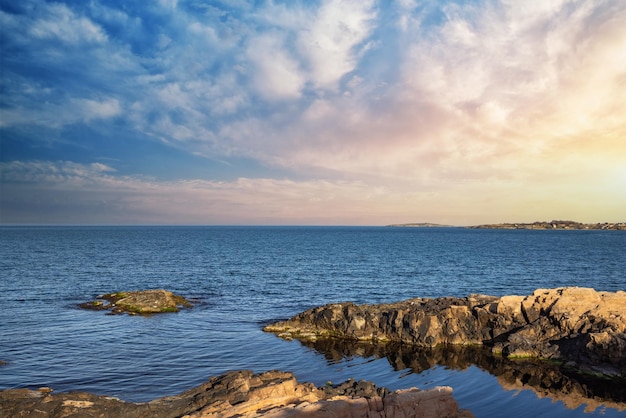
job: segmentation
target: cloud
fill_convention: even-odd
[[[49,39],[62,42],[68,44],[91,43],[101,43],[106,41],[107,37],[101,27],[85,17],[78,16],[64,4],[57,4],[53,3],[41,5],[33,10],[40,11],[36,13],[36,18],[31,26],[29,26],[28,31],[34,38]]]
[[[254,160],[255,164],[285,175],[277,180],[260,175],[219,184],[208,177],[185,183],[163,183],[90,168],[86,175],[70,177],[67,165],[54,163],[57,174],[68,181],[92,181],[115,201],[160,214],[167,212],[144,203],[150,201],[165,209],[170,193],[185,212],[193,211],[184,202],[198,202],[196,207],[244,216],[257,198],[268,220],[272,212],[301,223],[314,218],[294,216],[311,206],[346,221],[340,210],[365,220],[367,210],[387,216],[410,216],[409,209],[394,209],[393,205],[417,208],[435,204],[450,220],[459,214],[450,208],[476,196],[488,196],[472,207],[485,214],[497,199],[507,199],[534,214],[562,189],[576,198],[561,198],[573,207],[587,196],[602,199],[594,190],[620,189],[626,133],[626,27],[626,4],[620,0],[579,1],[480,1],[469,3],[406,0],[391,2],[328,0],[317,2],[273,2],[204,4],[186,0],[128,4],[123,8],[97,1],[86,3],[27,0],[1,9],[3,64],[0,128],[4,133],[26,138],[22,148],[48,146],[54,139],[67,144],[67,133],[87,126],[104,137],[117,138],[123,130],[128,152],[144,153],[148,139],[183,152],[175,154],[206,157],[206,172],[215,173],[214,161]],[[104,147],[94,151],[92,162],[107,154]],[[516,205],[499,203],[503,212],[511,213]],[[63,182],[41,182],[58,191]],[[201,211],[186,214],[200,221]],[[84,196],[98,194],[96,186]],[[527,204],[518,196],[527,192]]]
[[[279,98],[298,98],[304,85],[305,79],[299,68],[299,64],[284,47],[284,40],[281,35],[268,33],[257,36],[250,40],[247,50],[247,54],[253,66],[253,73],[254,87],[262,96],[270,99]]]
[[[108,119],[120,115],[122,110],[119,101],[113,98],[106,98],[102,100],[96,100],[80,98],[70,98],[67,102],[57,103],[40,103],[34,108],[27,111],[23,108],[9,109],[2,112],[2,117],[0,120],[0,127],[16,125],[41,125],[52,128],[59,128],[70,124],[74,124],[82,122],[88,122],[99,119]]]
[[[519,190],[528,190],[521,184],[496,182],[487,190],[478,183],[447,185],[445,189],[418,190],[378,185],[356,180],[297,180],[262,178],[241,178],[231,181],[185,180],[164,182],[149,178],[133,176],[118,176],[112,167],[100,163],[80,164],[69,162],[32,161],[0,163],[3,193],[0,199],[0,223],[97,223],[240,224],[380,225],[420,220],[457,224],[473,224],[494,221],[532,221],[538,219],[548,219],[554,214],[592,222],[599,213],[607,220],[620,220],[619,205],[626,205],[626,197],[617,195],[614,207],[603,206],[601,200],[577,201],[589,191],[578,187],[573,194],[547,187],[524,194]],[[553,198],[553,193],[563,193],[562,198],[556,203]],[[520,207],[525,215],[520,217]]]
[[[363,43],[371,33],[375,16],[374,1],[333,1],[325,0],[317,11],[311,22],[298,35],[298,44],[300,50],[308,62],[311,70],[311,80],[315,87],[326,89],[335,89],[341,77],[355,69]]]
[[[75,99],[76,108],[81,109],[82,119],[88,121],[92,119],[104,119],[114,117],[121,113],[121,109],[119,101],[115,99],[110,98],[102,101],[83,99]]]
[[[115,170],[110,166],[98,163],[88,165],[66,162],[33,161],[0,163],[3,186],[7,192],[2,198],[2,223],[48,223],[63,222],[68,216],[76,222],[97,223],[121,222],[160,223],[167,218],[173,223],[250,223],[325,224],[334,223],[338,215],[348,224],[365,223],[368,208],[361,203],[375,202],[374,196],[383,191],[369,190],[364,193],[365,185],[358,182],[337,182],[320,180],[300,181],[259,178],[241,178],[228,182],[197,180],[184,180],[172,182],[158,182],[152,179],[126,176],[115,176]],[[52,213],[41,210],[46,207],[57,208]],[[58,212],[64,218],[56,218]]]
[[[115,172],[114,168],[102,163],[82,164],[69,161],[40,161],[13,161],[0,163],[2,168],[0,175],[3,183],[30,183],[37,185],[44,183],[52,184],[59,183],[63,183],[66,179],[77,180],[83,180],[98,176],[107,172]]]
[[[548,151],[571,145],[583,136],[603,138],[607,131],[625,131],[625,121],[618,108],[626,106],[624,94],[624,46],[626,31],[618,22],[626,15],[626,8],[618,2],[605,2],[592,6],[584,2],[521,3],[513,2],[444,7],[447,18],[440,23],[426,23],[407,29],[413,42],[407,46],[400,62],[400,77],[383,90],[378,101],[372,101],[372,87],[367,80],[358,87],[351,98],[343,97],[325,101],[322,115],[319,101],[313,102],[290,133],[301,132],[300,147],[287,149],[284,159],[300,166],[310,166],[364,175],[415,178],[447,177],[452,170],[469,178],[478,175],[482,178],[509,176],[512,171],[533,167]],[[361,89],[368,92],[367,96],[359,95]]]

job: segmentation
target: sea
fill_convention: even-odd
[[[626,417],[626,388],[621,384],[556,371],[550,365],[508,362],[476,352],[428,352],[407,347],[344,343],[314,344],[284,340],[262,330],[263,326],[316,306],[348,301],[360,304],[377,304],[419,297],[530,294],[536,289],[570,286],[590,287],[602,291],[626,290],[626,231],[498,230],[437,227],[154,226],[0,226],[0,389],[51,387],[57,392],[86,391],[137,403],[180,393],[227,371],[245,369],[261,372],[276,369],[293,372],[300,381],[324,385],[364,379],[393,390],[412,387],[428,389],[438,386],[450,386],[461,408],[469,409],[476,417]],[[158,288],[168,289],[193,301],[195,307],[178,312],[149,316],[114,315],[80,309],[77,305],[105,293]]]

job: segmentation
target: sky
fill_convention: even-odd
[[[590,222],[626,222],[626,0],[387,0],[265,0],[165,0],[143,1],[111,0],[0,0],[0,224],[388,225],[396,223],[427,222],[457,225],[562,219]]]

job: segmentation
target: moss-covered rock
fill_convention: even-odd
[[[166,290],[160,289],[148,290],[118,292],[100,295],[93,301],[86,302],[79,304],[79,307],[92,310],[108,310],[113,314],[127,313],[132,315],[135,314],[149,314],[177,312],[182,308],[188,308],[192,307],[192,303],[183,297]]]

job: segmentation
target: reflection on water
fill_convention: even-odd
[[[567,407],[573,410],[585,404],[588,412],[602,406],[626,411],[626,379],[620,378],[609,379],[604,377],[578,373],[574,370],[552,362],[529,359],[510,359],[492,355],[488,348],[477,346],[454,346],[438,347],[430,349],[410,346],[397,343],[379,344],[333,339],[312,341],[299,341],[303,345],[313,349],[321,354],[332,364],[347,358],[359,357],[368,358],[386,358],[395,371],[409,370],[413,373],[421,373],[440,365],[455,370],[464,370],[474,365],[495,376],[502,387],[507,390],[533,390],[539,398],[549,398],[555,401],[560,401]]]

